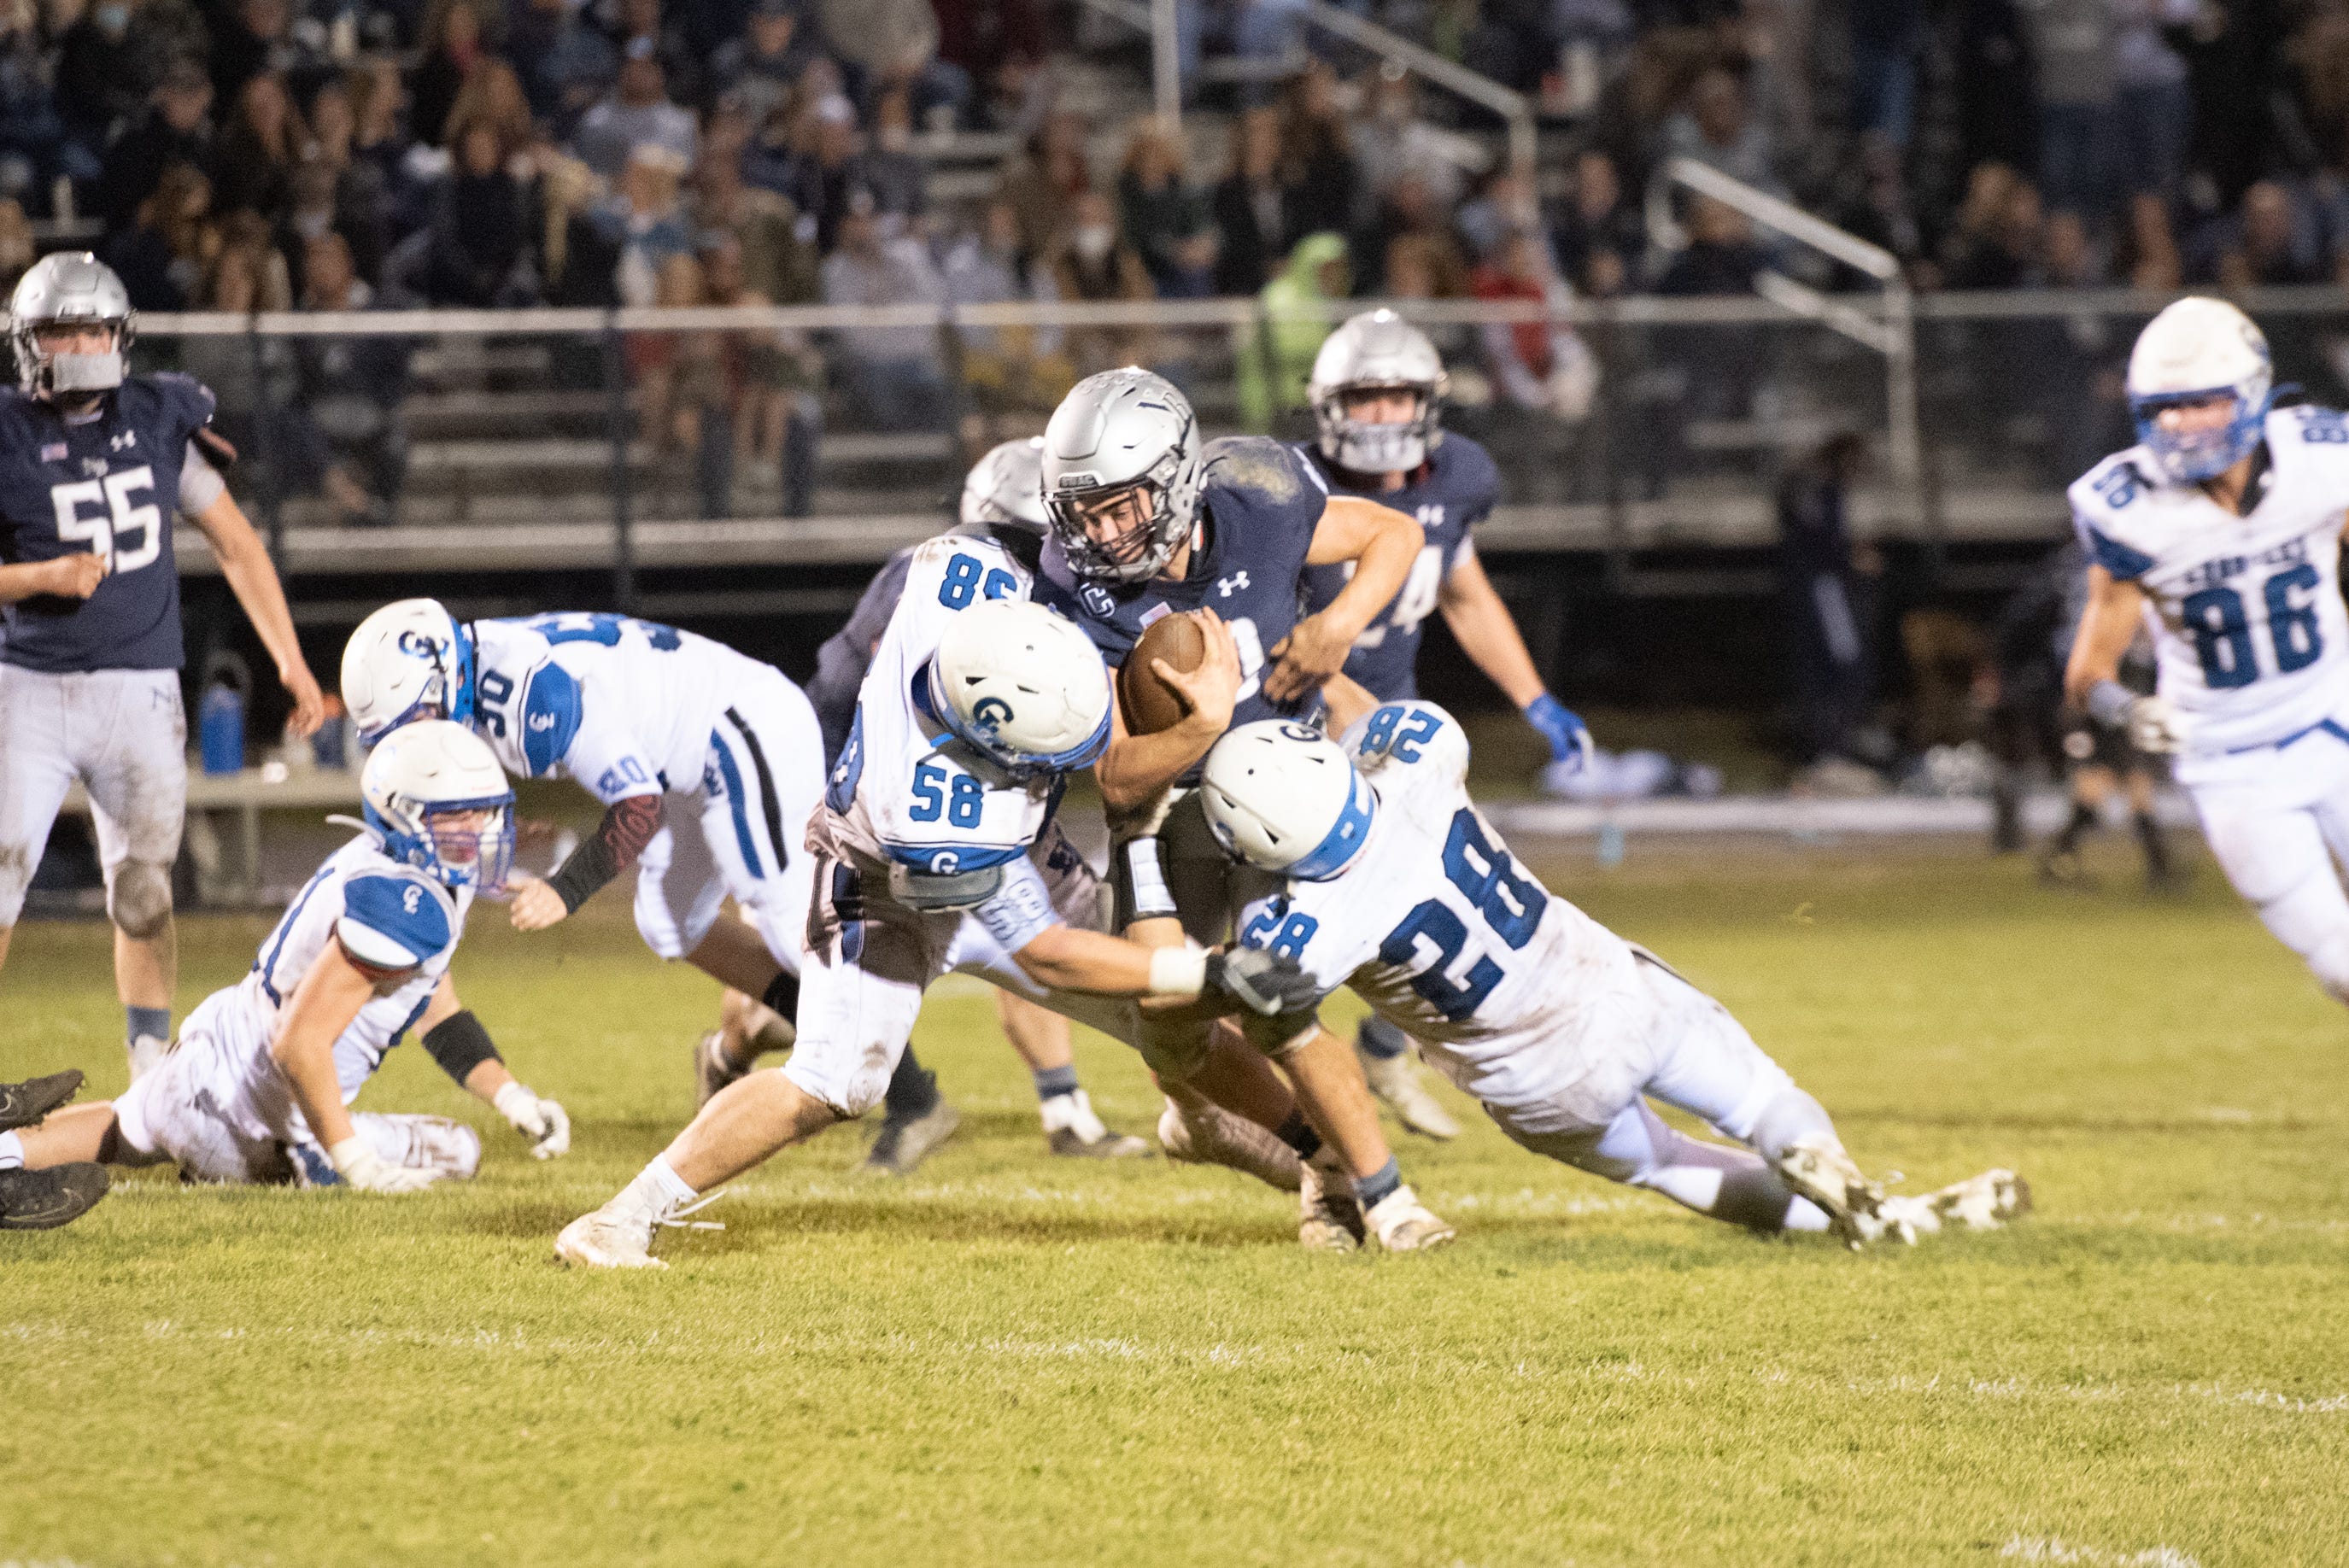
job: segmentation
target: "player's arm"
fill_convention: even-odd
[[[0,566],[0,603],[11,603],[43,594],[88,600],[109,571],[109,558],[88,551],[72,552],[47,560]]]
[[[560,1104],[541,1097],[517,1080],[503,1062],[485,1027],[460,1000],[450,975],[444,972],[419,1023],[419,1037],[429,1056],[460,1086],[497,1110],[520,1133],[533,1141],[533,1156],[543,1160],[566,1153],[569,1142],[569,1119]]]
[[[665,803],[659,792],[626,796],[609,804],[599,825],[546,880],[521,879],[511,904],[512,924],[523,931],[542,930],[562,921],[634,863],[662,825]]]
[[[1580,761],[1589,744],[1588,730],[1580,718],[1547,692],[1511,613],[1489,580],[1472,544],[1463,543],[1458,558],[1439,589],[1438,604],[1447,625],[1464,652],[1550,743],[1554,762]]]
[[[205,535],[226,580],[276,665],[279,678],[295,701],[290,724],[297,735],[307,738],[325,722],[325,699],[317,682],[304,658],[280,580],[261,539],[223,484],[207,503],[186,512],[192,523]]]
[[[385,982],[395,982],[407,971],[381,969],[352,954],[340,940],[326,943],[289,997],[269,1054],[285,1078],[312,1133],[347,1184],[364,1191],[399,1192],[418,1190],[434,1180],[433,1172],[388,1164],[358,1135],[342,1099],[333,1053],[335,1043]]]
[[[2088,594],[2065,671],[2064,694],[2068,702],[2107,727],[2126,727],[2133,744],[2145,752],[2164,753],[2176,750],[2182,738],[2178,714],[2163,697],[2138,696],[2118,682],[2120,665],[2142,623],[2148,598],[2138,583],[2116,578],[2105,566],[2092,563],[2087,569]]]
[[[1188,710],[1178,724],[1152,735],[1133,735],[1127,730],[1113,681],[1112,742],[1094,769],[1105,808],[1112,819],[1138,814],[1164,789],[1202,758],[1229,727],[1243,675],[1237,644],[1227,625],[1210,609],[1195,613],[1205,636],[1206,651],[1200,665],[1189,672],[1177,671],[1162,659],[1154,661],[1154,671],[1179,697]]]
[[[1313,690],[1341,668],[1356,640],[1402,588],[1423,544],[1423,530],[1413,517],[1363,498],[1332,495],[1328,500],[1305,559],[1309,566],[1354,562],[1351,578],[1328,606],[1303,620],[1269,652],[1278,663],[1264,679],[1264,690],[1270,701],[1286,702]]]

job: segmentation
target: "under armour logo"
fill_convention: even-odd
[[[136,431],[127,430],[113,436],[109,438],[110,450],[119,451],[136,447]]]
[[[1218,579],[1217,589],[1222,597],[1228,598],[1236,592],[1247,590],[1251,583],[1248,574],[1244,569],[1228,578]]]

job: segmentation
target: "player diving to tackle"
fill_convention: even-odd
[[[512,895],[512,923],[537,932],[559,923],[631,865],[638,866],[633,913],[641,937],[660,958],[686,960],[731,988],[765,1000],[784,1021],[792,1017],[812,862],[798,841],[822,791],[821,741],[809,701],[781,672],[711,640],[652,623],[605,614],[559,614],[459,624],[438,601],[415,598],[382,607],[360,624],[344,651],[343,696],[363,740],[372,741],[419,717],[445,718],[470,726],[512,775],[571,779],[606,808],[599,827],[546,880],[525,879]],[[720,906],[730,892],[745,918],[723,918]]]
[[[172,1048],[119,1099],[57,1109],[37,1127],[0,1134],[0,1170],[95,1161],[134,1167],[175,1161],[184,1178],[206,1182],[339,1184],[378,1192],[412,1192],[445,1177],[471,1178],[481,1161],[481,1140],[471,1128],[435,1116],[353,1112],[346,1109],[410,1027],[420,1027],[427,1050],[467,1091],[490,1103],[547,1159],[567,1150],[570,1127],[563,1108],[515,1081],[473,1015],[462,1008],[447,973],[474,896],[500,889],[512,856],[511,789],[487,748],[460,725],[414,724],[376,748],[361,774],[366,831],[330,855],[289,906],[241,984],[213,994],[190,1013]]]
[[[677,1221],[704,1192],[840,1120],[859,1118],[881,1097],[934,978],[959,968],[1074,1009],[1080,994],[1097,999],[1093,1023],[1130,1038],[1134,1031],[1115,1016],[1139,997],[1273,1012],[1297,1000],[1298,967],[1277,955],[1141,946],[1084,927],[1098,918],[1097,882],[1052,820],[1069,773],[1092,763],[1109,740],[1108,676],[1082,632],[1028,598],[1030,579],[993,541],[947,535],[916,547],[901,597],[864,681],[850,732],[807,835],[818,860],[792,1055],[782,1068],[749,1073],[711,1098],[687,1129],[622,1191],[560,1233],[556,1256],[586,1267],[659,1266],[647,1249],[657,1227]]]
[[[302,655],[282,587],[265,548],[207,458],[233,460],[233,449],[211,428],[213,394],[187,376],[127,373],[136,321],[122,281],[87,252],[44,256],[18,282],[10,303],[9,330],[19,385],[0,392],[0,965],[57,811],[77,778],[89,793],[114,935],[115,969],[133,1077],[151,1067],[169,1038],[178,964],[171,880],[186,810],[185,722],[178,672],[185,661],[171,517],[175,510],[202,531],[294,700],[291,728],[305,738],[324,720],[323,696]]]
[[[1439,611],[1462,648],[1548,743],[1552,758],[1547,776],[1578,770],[1587,760],[1591,740],[1583,721],[1548,692],[1511,614],[1485,572],[1470,535],[1500,500],[1500,472],[1482,445],[1441,425],[1448,378],[1437,350],[1423,333],[1389,309],[1351,316],[1324,341],[1315,358],[1307,387],[1318,436],[1296,450],[1322,475],[1332,493],[1363,497],[1416,518],[1425,541],[1402,587],[1356,638],[1342,672],[1381,703],[1416,699],[1416,664],[1425,619]],[[1370,1087],[1410,1130],[1442,1140],[1456,1136],[1459,1125],[1418,1079],[1407,1038],[1376,1014],[1365,1018],[1355,1041]],[[1352,575],[1351,562],[1309,566],[1304,577],[1306,608],[1318,613],[1335,601]]]
[[[1236,913],[1231,867],[1207,830],[1194,787],[1208,748],[1235,723],[1292,714],[1325,699],[1343,722],[1371,705],[1340,670],[1361,633],[1402,586],[1424,542],[1412,517],[1364,498],[1332,494],[1319,471],[1283,444],[1252,437],[1203,444],[1189,401],[1164,377],[1132,367],[1089,376],[1071,391],[1048,423],[1042,465],[1052,536],[1044,552],[1037,597],[1078,620],[1112,663],[1123,665],[1145,630],[1170,614],[1192,613],[1205,635],[1205,660],[1188,673],[1154,660],[1154,674],[1185,710],[1172,727],[1135,734],[1123,707],[1112,707],[1112,738],[1095,771],[1112,833],[1111,876],[1118,930],[1147,944],[1221,943]],[[1203,1130],[1201,1090],[1256,1125],[1275,1127],[1304,1161],[1300,1234],[1309,1247],[1351,1248],[1371,1226],[1390,1251],[1439,1245],[1454,1233],[1423,1206],[1386,1202],[1406,1187],[1351,1049],[1326,1036],[1301,1039],[1280,1054],[1278,1074],[1260,1054],[1211,1043],[1216,1026],[1178,1015],[1143,1017],[1141,1047],[1170,1097],[1159,1132],[1170,1156],[1187,1159]],[[1317,614],[1299,611],[1307,569],[1351,564],[1346,585]]]
[[[2230,304],[2192,296],[2167,306],[2141,333],[2127,366],[2127,390],[2141,443],[2100,463],[2070,488],[2069,498],[2088,564],[2088,598],[2065,676],[2066,697],[2104,723],[2126,727],[2140,749],[2176,754],[2172,773],[2193,800],[2211,850],[2238,892],[2334,998],[2349,1003],[2349,905],[2333,857],[2349,859],[2349,627],[2340,583],[2341,542],[2349,499],[2349,418],[2323,407],[2273,407],[2269,349],[2258,327]],[[2120,664],[2140,625],[2156,626],[2158,692],[2139,697],[2118,682]]]
[[[1989,1229],[2028,1206],[2027,1187],[2000,1170],[1928,1195],[1888,1196],[1851,1161],[1824,1109],[1724,1010],[1651,954],[1607,931],[1527,874],[1475,810],[1466,792],[1467,746],[1456,721],[1432,705],[1412,702],[1379,707],[1337,742],[1293,722],[1260,721],[1232,731],[1209,753],[1200,790],[1208,824],[1228,853],[1259,872],[1240,928],[1244,945],[1297,958],[1321,992],[1350,985],[1381,1016],[1424,1044],[1430,1060],[1521,1146],[1612,1180],[1651,1189],[1703,1214],[1764,1232],[1834,1230],[1854,1246],[1887,1236],[1908,1242],[1949,1222]],[[1312,1006],[1242,1024],[1267,1048],[1321,1032]],[[1747,1149],[1690,1139],[1670,1129],[1646,1103],[1650,1097],[1700,1116]]]
[[[1103,1124],[1078,1080],[1068,1020],[1011,989],[999,989],[996,997],[1002,1031],[1030,1068],[1049,1149],[1055,1155],[1102,1158],[1146,1156],[1150,1147],[1138,1138],[1115,1133]],[[845,625],[819,649],[817,673],[806,689],[823,731],[827,770],[846,743],[864,676],[901,599],[916,545],[895,553],[866,588]],[[966,477],[953,534],[994,540],[1032,574],[1048,529],[1041,499],[1040,438],[1004,441],[985,454]],[[865,1161],[866,1169],[905,1174],[954,1130],[960,1119],[907,1047],[884,1099],[885,1122]],[[703,1099],[750,1069],[761,1051],[789,1048],[789,1024],[740,993],[729,993],[723,1026],[704,1037],[697,1052],[697,1074]]]

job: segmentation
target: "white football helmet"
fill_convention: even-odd
[[[1078,383],[1052,414],[1044,438],[1042,484],[1050,523],[1075,571],[1085,577],[1123,583],[1141,582],[1155,574],[1188,536],[1195,524],[1203,483],[1202,443],[1194,412],[1185,397],[1166,379],[1138,367],[1097,373]],[[1085,515],[1097,513],[1131,491],[1138,496],[1144,514],[1107,541],[1096,541],[1085,531]]]
[[[393,602],[368,615],[353,634],[343,655],[340,681],[344,701],[363,745],[374,745],[396,727],[419,718],[442,718],[470,724],[473,709],[474,655],[471,639],[439,602],[427,597]]]
[[[2272,370],[2268,345],[2259,327],[2235,305],[2208,297],[2187,297],[2167,306],[2142,331],[2132,352],[2127,372],[2127,392],[2141,441],[2152,451],[2167,478],[2189,483],[2215,478],[2256,449],[2263,436],[2264,420],[2271,399]],[[2187,435],[2165,429],[2159,416],[2168,407],[2220,397],[2232,398],[2232,414],[2225,427]]]
[[[947,625],[929,665],[927,695],[936,717],[957,737],[1016,779],[1071,771],[1089,766],[1102,755],[1110,739],[1112,705],[1108,675],[1100,653],[1081,628],[1047,607],[1020,600],[988,600],[957,614]]]
[[[127,355],[135,333],[135,317],[126,288],[118,275],[88,252],[58,252],[41,258],[19,279],[11,299],[9,328],[20,387],[27,395],[101,393],[120,387],[127,372]],[[114,342],[109,349],[97,354],[49,354],[39,346],[37,329],[45,325],[94,324],[111,328]]]
[[[1308,386],[1322,454],[1334,464],[1361,475],[1405,472],[1418,468],[1441,440],[1440,405],[1448,388],[1448,378],[1435,347],[1423,333],[1391,310],[1382,308],[1351,316],[1325,339],[1315,358]],[[1372,388],[1402,388],[1418,396],[1418,413],[1405,423],[1387,424],[1353,420],[1345,414],[1345,394]]]
[[[452,889],[470,886],[477,893],[497,898],[503,893],[513,851],[512,789],[487,745],[462,724],[428,719],[401,726],[370,754],[361,776],[366,824],[379,835],[385,852],[395,860],[425,871]],[[480,826],[460,826],[446,820],[453,814],[489,811],[490,815]]]
[[[1374,791],[1340,748],[1319,732],[1291,721],[1260,720],[1236,727],[1216,742],[1205,761],[1200,791],[1210,829],[1227,852],[1263,870],[1306,881],[1327,881],[1344,872],[1368,841],[1377,806]]]
[[[1385,767],[1399,764],[1429,768],[1454,784],[1465,785],[1471,751],[1462,725],[1444,709],[1423,700],[1383,704],[1358,720],[1342,736],[1339,745],[1364,774],[1375,776]]]
[[[1004,441],[989,450],[968,472],[960,500],[958,531],[997,539],[1032,573],[1037,567],[1042,542],[1051,531],[1042,494],[1042,438]]]

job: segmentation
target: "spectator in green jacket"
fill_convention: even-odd
[[[1239,411],[1247,429],[1268,432],[1278,416],[1308,406],[1307,385],[1316,353],[1336,323],[1327,301],[1343,299],[1350,291],[1347,240],[1340,233],[1325,232],[1306,235],[1292,250],[1284,270],[1259,292],[1259,318],[1239,328],[1236,352]]]

